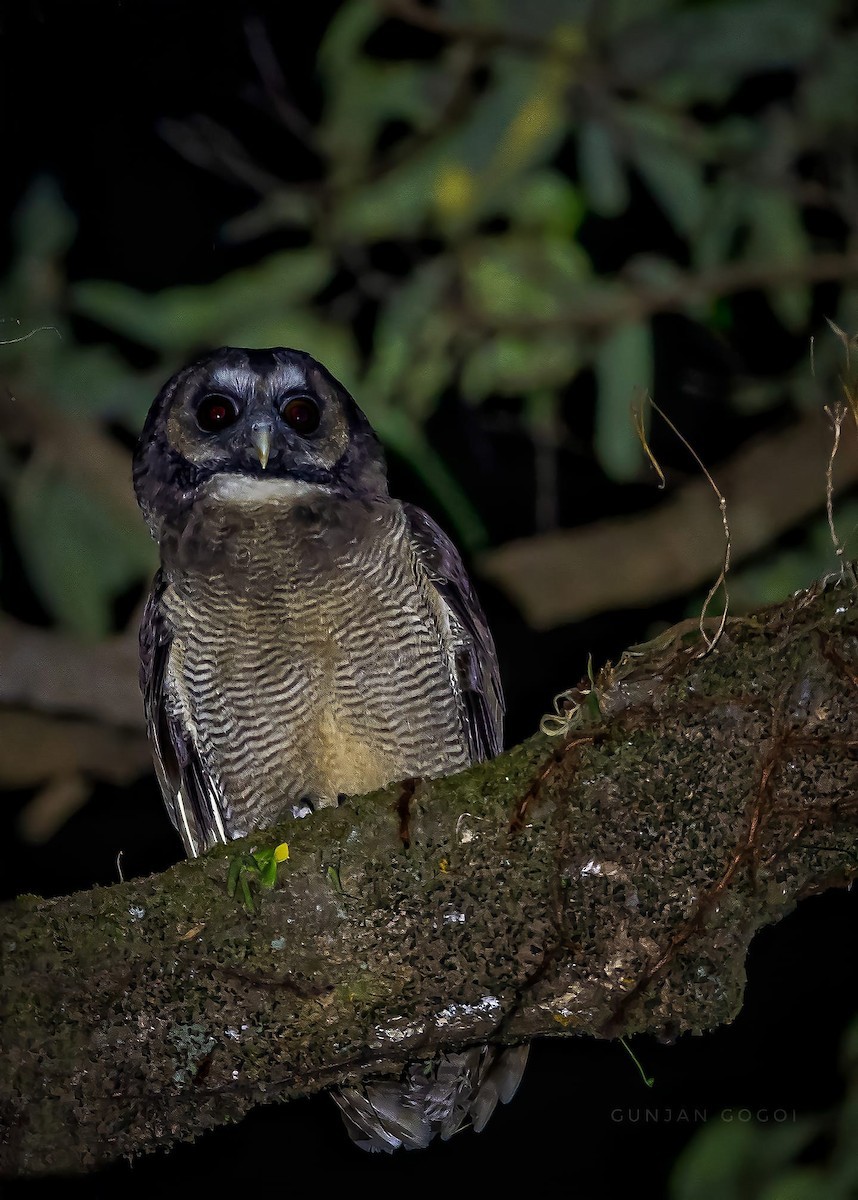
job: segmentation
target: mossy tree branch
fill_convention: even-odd
[[[7,1171],[81,1169],[195,1136],[266,1101],[294,1097],[478,1040],[520,1041],[540,1035],[586,1034],[602,1037],[645,1031],[671,1036],[729,1022],[741,1006],[746,951],[755,930],[782,917],[801,897],[858,875],[858,623],[854,574],[841,583],[815,587],[777,607],[729,622],[715,650],[707,655],[696,628],[679,627],[600,673],[593,693],[558,737],[537,736],[492,763],[440,782],[409,782],[218,850],[158,876],[55,900],[23,897],[0,912],[5,1006],[0,1104],[7,1129],[0,1160]],[[227,894],[228,863],[242,852],[283,841],[291,847],[272,891],[256,891],[253,913]]]

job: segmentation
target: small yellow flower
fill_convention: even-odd
[[[449,864],[448,865],[448,860],[445,858],[440,860],[438,865],[441,872],[443,873],[447,873]]]
[[[281,862],[289,859],[290,855],[288,844],[284,842],[277,846],[274,851],[274,857],[276,862]]]

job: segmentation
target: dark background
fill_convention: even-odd
[[[530,1187],[558,1186],[577,1196],[663,1191],[676,1154],[701,1126],[700,1109],[713,1121],[722,1107],[807,1114],[833,1106],[842,1092],[837,1047],[854,1010],[858,963],[853,947],[857,899],[850,893],[831,893],[806,903],[779,926],[759,934],[750,952],[746,1004],[733,1026],[668,1047],[642,1037],[633,1046],[656,1084],[648,1091],[620,1045],[568,1039],[536,1043],[519,1096],[477,1137],[467,1132],[425,1153],[370,1159],[352,1148],[327,1097],[259,1109],[238,1127],[217,1131],[195,1144],[100,1172],[83,1183],[89,1195],[152,1191],[171,1184],[201,1188],[339,1187],[342,1180],[372,1186],[427,1180],[434,1189],[508,1184],[519,1170]],[[68,280],[115,279],[149,292],[181,283],[205,283],[290,243],[281,231],[242,245],[223,238],[223,223],[245,211],[253,197],[240,182],[224,180],[183,159],[159,132],[161,119],[205,113],[228,125],[249,151],[285,179],[311,176],[317,165],[297,143],[275,143],[271,120],[245,99],[256,75],[245,44],[246,18],[260,15],[283,65],[291,95],[312,121],[324,100],[314,61],[316,47],[337,5],[237,4],[84,0],[76,4],[24,3],[0,7],[3,132],[3,252],[13,256],[12,216],[35,176],[55,178],[80,225],[67,259]],[[734,382],[757,372],[773,376],[793,368],[806,352],[806,338],[780,328],[758,294],[735,299],[729,339],[676,313],[655,318],[655,394],[710,464],[724,460],[751,435],[779,428],[791,417],[787,400],[758,412],[740,411],[731,401]],[[41,846],[16,841],[16,816],[29,800],[26,791],[3,794],[3,891],[57,894],[115,880],[115,855],[122,849],[125,877],[156,871],[177,860],[181,851],[151,779],[120,792],[100,784],[90,801]],[[619,610],[541,634],[529,629],[507,598],[484,581],[478,587],[496,635],[509,702],[508,742],[530,734],[558,691],[582,676],[589,653],[597,664],[686,615],[695,598],[679,597],[651,609]],[[448,396],[431,419],[431,437],[478,504],[492,543],[533,533],[533,455],[521,432],[495,419],[499,410],[464,408]],[[659,497],[644,470],[634,482],[613,482],[594,460],[591,445],[595,398],[585,382],[564,396],[564,418],[571,432],[559,452],[558,519],[568,526],[653,505]],[[613,272],[635,246],[671,255],[675,235],[641,182],[634,179],[628,216],[620,223],[586,219],[579,236],[599,271]],[[3,607],[34,625],[52,620],[26,576],[8,510],[0,511]],[[790,72],[771,71],[751,79],[731,102],[748,113],[790,92]],[[407,461],[391,454],[391,490],[445,517],[436,500]],[[694,470],[679,446],[657,431],[653,440],[662,462],[683,477]],[[417,34],[393,20],[379,34],[378,52],[395,57]],[[69,1183],[50,1179],[2,1184],[8,1196],[59,1195]],[[812,321],[835,309],[836,291],[826,284],[814,292]],[[117,623],[129,617],[145,589],[142,582],[117,601]],[[117,339],[131,367],[152,368],[145,348]],[[73,328],[81,344],[103,340],[104,332],[78,317]],[[803,544],[801,530],[779,541],[780,550]]]

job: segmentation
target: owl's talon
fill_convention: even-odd
[[[304,818],[313,814],[316,810],[314,799],[308,795],[303,795],[296,804],[291,807],[292,815],[297,818]]]

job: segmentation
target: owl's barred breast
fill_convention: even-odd
[[[361,793],[402,778],[446,774],[498,753],[502,743],[503,699],[494,642],[455,545],[424,511],[389,498],[384,449],[356,401],[322,364],[298,349],[221,347],[179,371],[166,382],[153,402],[135,452],[133,472],[136,495],[162,559],[141,624],[141,684],[155,764],[165,804],[189,855],[274,823],[281,811],[335,802],[340,794]],[[512,1098],[527,1051],[475,1045],[430,1064],[413,1063],[398,1080],[370,1080],[334,1093],[352,1139],[369,1151],[426,1146],[437,1133],[445,1140],[466,1123],[482,1129],[497,1102]]]
[[[397,500],[358,501],[332,497],[312,486],[239,480],[225,476],[198,503],[171,553],[170,584],[164,598],[174,636],[169,668],[170,689],[183,718],[195,730],[198,748],[226,803],[226,834],[235,837],[271,823],[280,811],[309,799],[315,806],[336,803],[339,794],[360,794],[401,778],[445,774],[470,762],[456,679],[451,637],[446,615],[411,546],[405,514]]]

